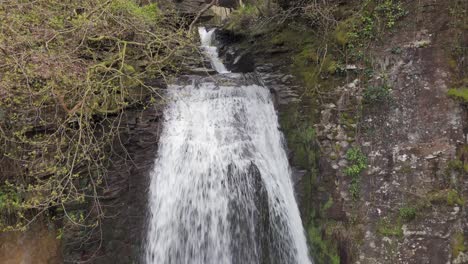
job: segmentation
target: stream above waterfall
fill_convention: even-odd
[[[291,172],[285,150],[285,145],[269,90],[240,74],[229,73],[218,57],[216,48],[211,43],[215,29],[199,28],[203,50],[218,74],[206,77],[188,76],[169,86],[167,91],[168,103],[165,110],[163,127],[157,156],[151,178],[149,200],[150,209],[144,259],[147,264],[181,263],[194,264],[296,263],[303,264],[311,263],[291,179]]]

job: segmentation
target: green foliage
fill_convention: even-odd
[[[298,147],[296,150],[297,155],[294,160],[304,168],[310,168],[316,166],[316,159],[317,155],[315,147],[315,141],[316,139],[315,130],[313,127],[301,126],[298,130],[295,136],[298,143]]]
[[[3,186],[0,186],[0,211],[5,212],[5,211],[10,212],[11,212],[19,208],[21,200],[19,195],[16,191],[15,187],[8,182],[5,182]]]
[[[364,103],[371,105],[377,105],[389,102],[391,99],[390,88],[386,85],[382,85],[378,86],[367,86],[363,93]]]
[[[326,89],[327,85],[325,79],[335,74],[340,72],[341,66],[333,57],[332,55],[324,53],[325,52],[321,48],[317,48],[313,45],[305,45],[301,51],[293,57],[293,64],[294,70],[301,78],[307,87],[308,91],[316,91],[319,82],[323,89]]]
[[[325,204],[323,205],[322,210],[325,211],[329,209],[333,206],[333,199],[334,198],[330,197],[329,198]]]
[[[345,174],[351,177],[354,177],[359,176],[360,173],[367,168],[367,158],[362,152],[359,148],[351,148],[347,151],[346,156],[347,160],[352,164],[345,169]]]
[[[458,160],[450,160],[447,164],[448,169],[453,170],[459,171],[463,171],[464,170],[464,166],[463,161],[456,159]]]
[[[465,242],[465,238],[463,233],[459,232],[460,233],[455,233],[452,237],[452,244],[451,242],[452,250],[452,257],[456,259],[461,252],[466,252],[468,249],[468,248]]]
[[[401,2],[396,0],[387,0],[383,1],[367,0],[362,3],[362,9],[358,12],[354,12],[353,15],[339,22],[334,32],[334,40],[340,45],[346,47],[349,51],[353,59],[360,59],[365,51],[368,42],[380,38],[383,34],[385,32],[393,28],[398,20],[407,15],[408,13],[403,7]]]
[[[248,30],[251,26],[252,28],[252,23],[260,16],[259,9],[254,5],[250,5],[246,4],[232,12],[227,26],[226,27],[227,29],[238,32],[242,32]]]
[[[311,224],[308,228],[307,232],[309,244],[311,245],[312,255],[317,263],[323,263],[340,264],[340,258],[338,254],[336,246],[329,240],[324,239],[322,235],[321,229]]]
[[[407,221],[409,221],[413,220],[416,216],[416,208],[409,206],[404,206],[399,209],[399,217]]]
[[[64,232],[63,228],[58,228],[60,229],[57,229],[56,239],[61,240],[63,238]]]
[[[389,236],[402,237],[403,235],[402,224],[400,219],[395,220],[397,221],[392,221],[387,218],[386,218],[379,220],[379,221],[377,225],[377,231],[380,235],[385,236]]]
[[[446,201],[447,201],[447,205],[451,206],[458,205],[463,206],[465,203],[464,199],[459,194],[456,190],[452,189],[448,191]]]
[[[351,18],[346,20],[339,23],[335,29],[334,33],[334,37],[337,43],[343,46],[344,46],[350,42],[350,40],[352,33],[351,34],[352,29],[351,25],[353,24],[354,18]]]
[[[318,146],[316,146],[316,133],[314,127],[308,124],[313,124],[315,121],[304,118],[312,118],[313,114],[309,113],[303,116],[293,108],[290,108],[284,112],[281,112],[279,116],[282,130],[284,133],[288,143],[288,146],[294,154],[292,161],[294,165],[299,167],[308,171],[308,173],[304,178],[304,186],[305,188],[304,193],[309,201],[316,197],[316,190],[318,186],[316,180],[316,172],[318,167],[317,160],[320,152]],[[339,256],[337,251],[336,240],[332,239],[331,232],[333,231],[327,229],[324,225],[319,223],[318,215],[325,215],[326,211],[333,205],[333,198],[331,196],[321,207],[319,212],[314,211],[309,215],[309,219],[306,223],[307,238],[310,245],[311,254],[318,263],[339,263]]]
[[[115,0],[111,2],[111,10],[113,13],[129,17],[139,20],[145,23],[153,23],[157,22],[157,20],[161,18],[162,14],[155,3],[150,4],[142,6],[139,6],[135,1],[121,0]]]
[[[465,200],[463,198],[458,192],[457,190],[453,189],[443,189],[445,190],[440,190],[432,192],[431,192],[427,195],[427,199],[430,203],[437,204],[445,204],[449,206],[459,205],[462,206],[465,204]]]
[[[381,3],[375,8],[375,11],[378,12],[385,22],[385,27],[389,28],[393,28],[396,22],[397,21],[401,18],[407,15],[408,13],[403,7],[400,1],[394,0],[386,0]]]
[[[450,90],[449,88],[447,95],[463,103],[468,103],[468,88],[452,88]]]
[[[367,158],[362,152],[359,148],[350,148],[346,154],[347,159],[350,164],[344,169],[344,173],[351,178],[350,189],[350,193],[354,200],[358,199],[360,195],[360,176],[361,172],[367,168]]]
[[[0,183],[0,210],[0,219],[9,219],[0,223],[0,231],[23,229],[33,221],[43,216],[60,219],[72,225],[95,227],[103,215],[99,202],[99,193],[105,188],[102,184],[110,161],[111,151],[110,147],[117,135],[126,129],[120,126],[122,116],[128,108],[147,104],[146,97],[159,98],[159,87],[147,85],[146,80],[151,78],[163,80],[180,69],[180,62],[184,57],[183,49],[190,41],[185,36],[179,20],[172,13],[162,14],[155,4],[140,6],[133,0],[90,0],[76,1],[42,0],[34,1],[6,0],[0,6],[0,92],[0,127],[2,179],[8,179],[10,183]],[[75,215],[76,207],[91,202],[96,206],[92,213]]]

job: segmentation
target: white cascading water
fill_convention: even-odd
[[[229,73],[224,65],[219,58],[218,54],[217,47],[212,45],[213,35],[216,29],[214,28],[208,31],[203,27],[201,27],[197,30],[199,30],[199,34],[201,42],[201,46],[205,54],[210,60],[212,67],[219,73]]]
[[[310,264],[307,246],[290,176],[290,170],[269,89],[256,85],[231,85],[240,74],[217,75],[218,79],[231,80],[219,86],[215,78],[195,79],[191,85],[171,85],[168,89],[169,103],[165,111],[165,120],[156,162],[151,176],[150,195],[150,213],[145,258],[146,264],[293,264]],[[202,42],[210,43],[213,32],[200,29]],[[217,56],[212,63],[219,72],[227,72],[225,68],[216,66],[219,60]]]

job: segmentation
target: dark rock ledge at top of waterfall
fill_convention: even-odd
[[[222,29],[218,29],[215,34],[214,43],[218,48],[219,57],[223,60],[223,62],[228,70],[232,72],[241,73],[246,73],[255,71],[256,64],[255,54],[251,51],[247,49],[240,48],[233,44],[241,42],[244,38],[244,35],[235,34],[234,32]]]
[[[209,70],[202,75],[198,74],[191,74],[180,76],[175,80],[173,84],[179,86],[192,85],[195,87],[202,83],[213,83],[217,86],[246,86],[254,84],[260,86],[264,86],[262,80],[257,74],[253,73],[247,73],[243,74],[239,73],[233,73],[223,74],[209,75],[214,72]]]

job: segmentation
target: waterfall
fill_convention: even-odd
[[[195,76],[189,84],[170,85],[168,89],[168,104],[164,113],[165,120],[156,161],[151,177],[149,201],[151,215],[148,225],[147,241],[144,258],[147,264],[261,264],[265,263],[292,264],[310,264],[308,250],[298,208],[295,200],[288,161],[271,96],[267,88],[251,84],[240,84],[240,74],[224,74],[204,78]],[[215,54],[212,49],[208,55],[217,71],[223,73],[227,72]],[[201,30],[202,47],[209,47],[214,31]]]
[[[213,35],[216,29],[214,28],[208,31],[203,27],[198,28],[201,42],[201,46],[204,51],[205,55],[209,58],[212,66],[218,73],[229,73],[222,62],[220,60],[218,56],[218,54],[217,47],[212,45]]]

